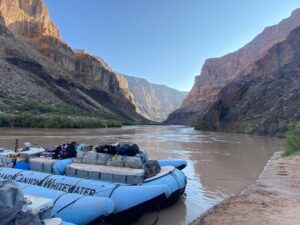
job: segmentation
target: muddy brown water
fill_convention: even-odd
[[[0,129],[0,146],[12,149],[14,147],[15,139],[18,138],[21,145],[26,140],[37,146],[50,146],[57,145],[64,141],[77,141],[78,143],[95,144],[111,143],[117,141],[121,143],[136,143],[147,151],[151,159],[186,159],[189,165],[183,170],[187,176],[188,182],[184,196],[180,199],[178,203],[170,207],[160,211],[159,216],[158,225],[185,225],[190,223],[194,220],[201,214],[214,205],[228,196],[239,192],[253,182],[262,171],[267,161],[273,153],[282,149],[282,140],[265,137],[226,133],[217,133],[196,131],[192,128],[181,126],[130,126],[121,128],[89,129]],[[150,224],[155,220],[157,213],[153,212],[143,216],[133,225],[145,225]]]

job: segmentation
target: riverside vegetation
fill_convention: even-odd
[[[0,127],[16,127],[47,128],[94,128],[115,127],[119,127],[123,125],[130,125],[134,123],[133,121],[118,118],[111,114],[91,112],[74,107],[67,104],[59,104],[59,105],[36,101],[13,98],[7,98],[0,102]]]
[[[290,156],[295,155],[300,153],[300,122],[297,122],[293,131],[287,132],[285,141],[286,143],[286,149],[284,153],[283,152],[283,156]]]

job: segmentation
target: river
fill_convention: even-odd
[[[163,159],[170,158],[187,160],[188,166],[183,170],[187,176],[188,182],[185,193],[178,203],[166,209],[161,210],[157,225],[185,225],[190,223],[202,213],[217,203],[230,195],[237,193],[250,184],[254,182],[263,169],[267,161],[274,152],[281,150],[283,145],[281,140],[275,138],[237,134],[227,133],[217,133],[196,131],[192,128],[181,126],[129,126],[120,128],[92,129],[0,129],[0,146],[12,149],[14,147],[15,139],[18,138],[20,143],[28,141],[37,146],[50,146],[57,145],[64,141],[75,141],[79,143],[94,144],[98,144],[109,143],[117,141],[121,143],[136,143],[147,151],[151,159]],[[133,225],[147,225],[156,219],[156,212],[145,214]]]

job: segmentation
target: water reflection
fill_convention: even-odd
[[[0,129],[0,146],[8,148],[14,148],[15,138],[19,138],[20,142],[29,141],[40,146],[56,145],[64,141],[75,141],[83,143],[94,144],[110,143],[115,141],[130,143],[135,143],[147,150],[150,157],[156,159],[164,159],[169,158],[186,159],[188,162],[188,166],[184,171],[188,179],[188,183],[185,195],[177,204],[160,212],[158,225],[170,224],[179,225],[188,224],[213,205],[222,200],[227,196],[238,192],[253,182],[255,178],[259,175],[271,154],[276,151],[281,150],[282,144],[280,140],[267,137],[263,137],[224,133],[216,133],[195,131],[191,128],[180,126],[130,126],[132,127],[97,129],[88,129],[80,130],[72,129],[68,130],[52,129]],[[134,224],[139,225],[149,224],[157,217],[155,212],[144,216]],[[238,180],[225,180],[228,178],[242,178]]]

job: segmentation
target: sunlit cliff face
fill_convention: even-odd
[[[7,27],[16,34],[27,37],[32,38],[36,38],[44,36],[52,36],[59,39],[60,35],[58,29],[51,20],[49,16],[48,11],[44,4],[42,0],[0,0],[0,9],[1,13],[4,18]]]
[[[181,110],[178,110],[171,115],[170,122],[175,121],[182,123],[185,123],[185,118],[190,117],[190,113],[194,114],[198,112],[199,114],[210,103],[214,102],[222,89],[230,82],[238,78],[251,73],[254,71],[258,74],[267,74],[278,69],[280,63],[277,65],[274,64],[270,65],[266,64],[258,70],[257,67],[256,62],[264,57],[273,46],[287,39],[287,38],[291,31],[300,25],[300,9],[296,9],[289,18],[283,20],[278,24],[274,26],[268,27],[260,34],[249,43],[237,51],[219,58],[214,58],[206,60],[201,72],[201,75],[196,77],[194,85],[187,97],[183,102],[181,106]],[[291,57],[286,54],[286,56],[283,60],[283,63],[289,61]]]

